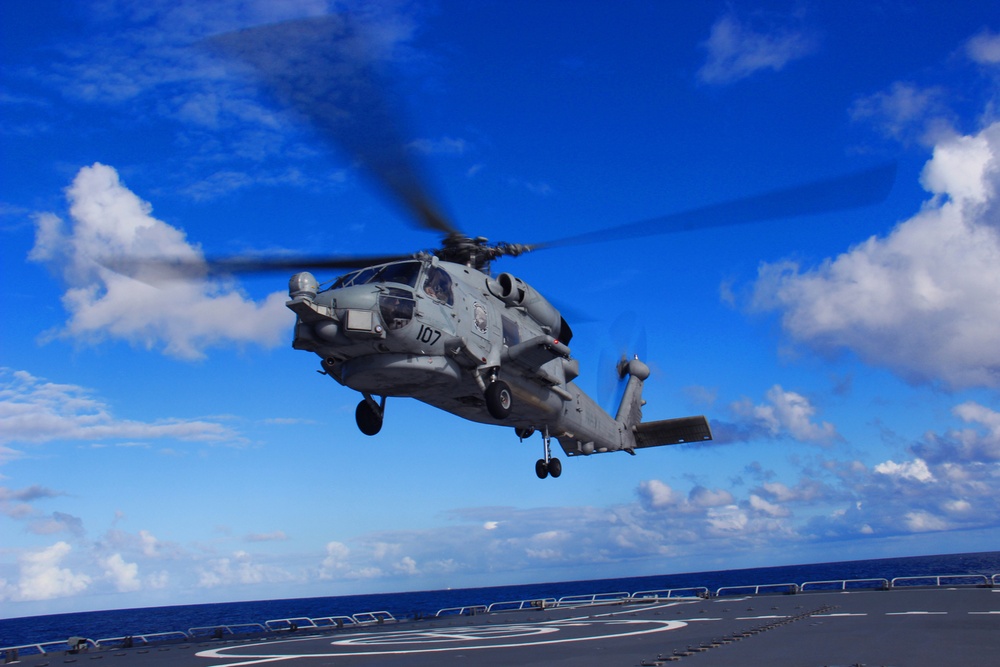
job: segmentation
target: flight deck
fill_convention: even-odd
[[[858,665],[911,666],[934,665],[993,666],[1000,662],[1000,590],[990,584],[982,586],[949,586],[807,591],[772,587],[758,594],[665,598],[655,596],[580,600],[577,604],[540,600],[509,610],[472,607],[452,610],[428,618],[400,620],[375,613],[349,624],[330,619],[322,628],[316,619],[284,619],[260,632],[234,634],[217,629],[212,635],[160,641],[79,642],[79,650],[7,657],[8,662],[34,667],[81,664],[129,667],[245,666],[280,662],[291,665],[389,665],[407,667],[430,665],[534,665],[613,666],[683,664],[707,667],[729,665],[811,666]]]

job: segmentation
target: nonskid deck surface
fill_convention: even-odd
[[[965,665],[996,665],[1000,659],[1000,589],[983,588],[842,591],[661,601],[647,604],[619,604],[454,616],[338,630],[270,633],[264,637],[152,645],[139,648],[96,650],[69,655],[51,653],[20,658],[22,665],[100,664],[109,667],[166,667],[287,664],[304,665],[389,665],[405,667],[425,665],[655,665],[675,662],[706,667],[728,665]]]

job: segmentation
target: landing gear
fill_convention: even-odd
[[[551,457],[550,438],[547,427],[543,433],[544,453],[544,458],[538,460],[535,465],[535,472],[539,479],[544,479],[550,475],[554,478],[558,478],[561,474],[562,470],[561,461],[557,458]]]
[[[372,396],[368,394],[364,394],[364,399],[358,405],[356,409],[356,420],[359,430],[364,434],[370,436],[376,435],[381,429],[383,420],[385,401],[385,397],[382,397],[381,402],[377,404]]]
[[[487,408],[491,416],[500,420],[505,419],[510,415],[512,404],[512,394],[509,386],[503,380],[496,380],[487,385],[484,396]]]

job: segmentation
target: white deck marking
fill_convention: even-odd
[[[332,658],[420,654],[446,652],[545,646],[643,635],[679,629],[688,625],[682,621],[593,618],[587,619],[575,618],[562,621],[549,621],[532,624],[525,623],[494,626],[473,626],[421,631],[391,631],[383,633],[369,633],[330,642],[332,647],[343,647],[348,650],[322,653],[278,653],[280,645],[316,641],[316,637],[246,644],[197,652],[198,657],[224,660],[219,666],[237,667],[275,661],[295,659]],[[563,630],[578,629],[584,626],[592,627],[595,631],[585,636],[564,636]],[[265,649],[269,653],[255,654],[231,653],[232,650]],[[514,643],[496,643],[511,639],[534,638]],[[460,644],[455,646],[430,646],[449,643]],[[376,650],[349,650],[362,649],[368,645]]]
[[[814,618],[822,618],[845,617],[860,617],[867,616],[867,613],[850,613],[844,612],[842,613],[818,614],[812,614],[811,617]]]
[[[942,611],[909,611],[905,612],[887,612],[886,615],[889,616],[918,615],[947,615],[948,612]]]

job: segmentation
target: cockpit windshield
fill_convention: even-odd
[[[334,282],[331,289],[336,289],[351,286],[375,283],[392,283],[415,287],[421,266],[420,261],[403,261],[364,269],[343,275]]]

